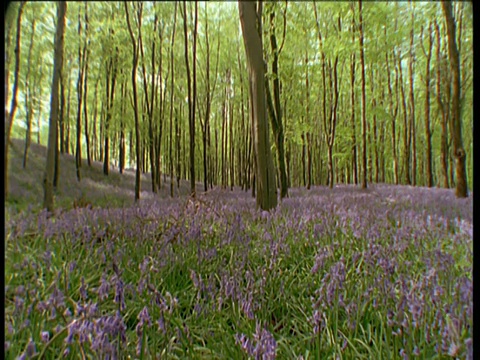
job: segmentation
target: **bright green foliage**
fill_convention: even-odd
[[[440,3],[366,2],[363,8],[365,46],[368,136],[369,142],[380,142],[372,136],[372,116],[376,115],[378,134],[382,134],[384,144],[376,144],[383,157],[380,182],[393,182],[391,127],[392,114],[387,105],[387,79],[385,57],[387,52],[392,62],[393,50],[401,59],[405,90],[409,88],[408,68],[410,45],[410,30],[414,30],[414,77],[417,150],[426,142],[423,126],[425,88],[424,83],[426,57],[421,48],[421,27],[427,28],[430,22],[437,22],[441,32],[441,54],[447,59],[445,26]],[[220,37],[218,73],[216,86],[211,105],[209,158],[211,162],[213,182],[220,184],[222,170],[235,172],[235,185],[240,185],[240,176],[245,170],[243,157],[251,163],[253,156],[247,157],[250,126],[248,121],[243,128],[240,123],[241,108],[249,118],[247,74],[236,3],[199,3],[197,70],[198,108],[200,118],[204,108],[206,48],[204,7],[208,8],[211,66],[215,63],[218,37]],[[134,128],[130,76],[131,51],[123,6],[119,2],[88,3],[89,30],[87,36],[84,30],[84,3],[73,3],[68,6],[64,73],[65,95],[70,91],[68,116],[64,119],[70,125],[70,146],[74,145],[77,96],[75,92],[78,69],[78,46],[86,35],[89,40],[88,104],[90,135],[98,138],[94,160],[100,160],[100,134],[106,115],[106,88],[105,71],[108,60],[118,48],[119,71],[109,133],[113,142],[117,138],[116,148],[111,147],[113,163],[118,163],[118,138],[122,122],[128,135]],[[302,183],[302,133],[311,133],[313,184],[325,184],[327,180],[327,154],[323,126],[322,100],[323,96],[320,46],[313,13],[313,4],[308,2],[289,2],[287,7],[285,41],[279,60],[282,105],[284,116],[285,148],[289,156],[289,173],[292,187]],[[358,25],[358,6],[348,2],[324,2],[316,4],[326,60],[332,62],[338,56],[339,95],[338,118],[334,150],[337,181],[351,182],[352,152],[350,114],[350,59],[354,53],[359,64]],[[170,98],[168,50],[172,31],[174,3],[145,3],[142,24],[142,33],[148,78],[151,71],[151,44],[154,37],[157,41],[155,70],[162,85],[157,88],[158,101],[154,111],[157,132],[162,121],[163,131],[160,158],[163,172],[169,170],[167,118]],[[31,72],[32,83],[38,86],[38,98],[34,99],[33,142],[40,124],[40,139],[45,145],[49,95],[48,80],[52,73],[55,18],[55,5],[47,2],[28,2],[25,8],[22,42],[22,53],[27,54],[31,21],[35,18],[37,24],[32,56],[38,63]],[[472,8],[469,2],[457,2],[453,8],[457,23],[457,40],[461,58],[463,135],[467,158],[468,183],[473,185],[472,85],[473,73]],[[185,128],[187,114],[184,52],[181,41],[175,41],[175,107],[181,131]],[[441,185],[440,138],[441,132],[439,106],[432,91],[431,110],[434,184]],[[20,70],[19,106],[13,136],[24,138],[25,121],[24,92],[27,57],[23,55]],[[284,3],[265,3],[264,16],[268,6],[276,6],[276,36],[282,41]],[[399,164],[403,164],[403,142],[400,136],[403,130],[403,109],[399,106],[396,127]],[[222,125],[229,129],[233,121],[233,140],[227,134],[224,139],[227,156],[222,162],[219,145],[222,141]],[[417,185],[425,185],[423,155],[417,151]],[[358,63],[355,87],[356,98],[356,120],[360,126],[360,80]],[[437,64],[434,43],[431,65],[432,87],[434,91],[437,66],[448,69],[448,64]],[[188,145],[180,132],[180,161],[182,165],[187,159]],[[137,82],[142,109],[145,99],[140,62]],[[400,100],[400,90],[394,88],[395,68],[391,62],[390,68],[395,106]],[[149,124],[142,110],[141,137],[147,142]],[[203,178],[202,155],[197,152],[197,181]],[[234,112],[224,121],[223,108],[229,87],[228,105]],[[446,85],[449,80],[447,71],[442,71],[442,96],[446,102]],[[307,117],[306,77],[306,51],[308,55],[309,96]],[[160,19],[157,33],[153,34],[153,19],[156,13]],[[120,83],[126,83],[127,96],[124,100],[120,93]],[[264,21],[264,44],[268,44],[268,21]],[[243,76],[243,102],[240,96],[240,68]],[[127,154],[127,167],[135,167],[134,160]],[[188,18],[193,17],[193,7],[191,3],[187,8]],[[376,107],[369,92],[373,81]],[[78,35],[78,16],[82,21],[82,36]],[[96,131],[93,135],[93,115],[96,111]],[[327,80],[326,93],[328,99],[332,90]],[[196,148],[201,148],[201,136],[196,137]],[[369,152],[369,163],[374,164],[374,152]],[[449,154],[449,169],[454,165]],[[97,97],[93,88],[98,81]],[[15,10],[12,4],[8,19]],[[201,133],[198,121],[196,134]],[[13,74],[13,62],[8,70]],[[404,170],[400,165],[400,180]],[[356,126],[357,136],[361,127]],[[373,165],[367,171],[374,172]]]

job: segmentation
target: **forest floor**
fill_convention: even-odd
[[[189,183],[182,180],[174,198],[170,198],[168,178],[157,195],[152,196],[148,174],[142,176],[142,202],[133,204],[135,172],[127,170],[123,176],[113,167],[108,178],[103,175],[101,162],[82,166],[82,182],[77,182],[73,155],[61,155],[60,184],[55,201],[59,210],[52,216],[41,210],[43,195],[42,182],[46,149],[33,143],[27,169],[22,169],[23,141],[13,140],[10,163],[10,195],[5,204],[5,340],[6,360],[36,355],[40,358],[64,358],[215,359],[261,358],[266,359],[339,359],[472,358],[473,293],[472,276],[473,250],[473,198],[456,199],[453,190],[377,184],[364,191],[354,186],[300,188],[290,189],[290,195],[271,213],[257,211],[250,192],[214,189],[204,194],[199,183],[197,199],[188,198]],[[75,207],[80,198],[86,207]]]

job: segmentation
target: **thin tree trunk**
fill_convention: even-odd
[[[85,56],[85,47],[82,52],[81,43],[81,33],[82,31],[80,15],[80,11],[79,9],[78,18],[78,34],[79,38],[78,57],[79,68],[78,72],[77,87],[77,117],[76,140],[76,150],[75,154],[76,160],[76,172],[78,181],[81,181],[82,154],[82,145],[81,140],[82,128],[81,115],[82,111],[83,89],[82,91],[84,80]]]
[[[88,125],[88,113],[87,108],[88,98],[87,94],[88,90],[88,56],[89,52],[87,48],[88,41],[88,26],[89,26],[87,1],[85,1],[85,37],[84,50],[83,48],[84,54],[84,64],[85,68],[84,77],[84,87],[83,91],[84,99],[84,107],[85,129],[85,138],[87,157],[87,162],[88,166],[91,166],[91,159],[90,140],[88,130],[89,130]]]
[[[59,117],[60,125],[60,131],[59,135],[60,139],[60,152],[63,154],[69,150],[66,150],[66,143],[65,132],[66,124],[68,121],[68,117],[65,116],[65,101],[66,103],[65,94],[65,79],[64,81],[65,76],[62,71],[60,82],[60,119]]]
[[[151,97],[149,100],[149,93],[148,89],[149,83],[147,80],[146,67],[146,62],[143,49],[143,42],[141,29],[139,29],[139,45],[142,62],[141,61],[142,66],[143,82],[145,95],[146,109],[148,120],[148,136],[147,143],[149,151],[150,168],[152,191],[153,193],[157,193],[156,173],[156,155],[155,153],[156,147],[153,126],[153,115],[155,87],[155,61],[153,61],[155,57],[155,36],[152,43],[152,73],[150,82],[151,86]],[[156,34],[158,19],[157,15],[155,13],[153,34]]]
[[[129,13],[127,3],[124,2],[125,7],[127,23],[130,36],[132,43],[133,56],[132,75],[132,81],[133,99],[135,123],[136,163],[135,192],[135,202],[140,201],[141,181],[141,172],[140,174],[141,158],[140,156],[141,152],[140,129],[138,109],[137,91],[136,82],[136,76],[138,64],[139,50],[139,44],[137,44],[135,39],[130,21]],[[141,27],[141,23],[143,3],[139,3],[137,13],[137,23],[139,30]]]
[[[6,199],[8,195],[8,182],[9,146],[13,124],[15,114],[17,106],[17,98],[19,77],[20,67],[20,52],[21,30],[21,20],[24,6],[26,2],[24,1],[19,4],[17,23],[17,35],[15,51],[15,62],[14,83],[13,92],[11,101],[10,112],[5,114],[8,121],[7,131],[5,143],[4,162],[4,193]]]
[[[432,134],[430,128],[430,77],[431,79],[430,70],[430,66],[432,51],[433,40],[432,37],[432,25],[430,22],[428,30],[428,43],[427,52],[423,46],[423,26],[422,29],[422,33],[421,37],[422,41],[422,46],[426,59],[425,82],[425,115],[424,124],[425,128],[426,150],[426,172],[427,186],[432,188],[433,184],[432,159],[432,141],[431,143]]]
[[[23,168],[25,169],[27,164],[28,154],[29,149],[31,144],[31,132],[33,112],[33,104],[32,91],[30,82],[31,72],[30,73],[31,65],[31,61],[33,44],[36,22],[33,18],[32,23],[31,34],[27,60],[27,72],[25,82],[25,98],[26,120],[26,124],[25,145],[23,161]]]
[[[403,113],[403,132],[404,156],[403,160],[404,172],[404,180],[406,185],[411,185],[410,170],[410,153],[409,132],[408,119],[406,99],[404,86],[403,75],[401,60],[400,55],[398,59],[399,79],[399,85],[401,94],[401,98]]]
[[[410,128],[409,137],[412,139],[408,142],[411,143],[412,149],[412,165],[411,182],[413,186],[416,186],[417,159],[416,148],[416,133],[415,110],[414,85],[414,71],[413,67],[414,57],[414,12],[412,9],[412,27],[411,31],[410,52],[409,66],[410,88],[410,94],[409,98],[410,102]]]
[[[362,183],[361,187],[364,189],[367,188],[367,145],[366,134],[367,130],[366,117],[365,80],[365,70],[364,47],[363,27],[362,12],[362,0],[359,0],[359,33],[360,51],[361,73],[361,82],[362,94],[361,98],[362,120],[362,173]]]
[[[55,157],[55,150],[57,138],[57,125],[59,102],[58,96],[59,84],[63,63],[64,32],[65,24],[66,10],[67,6],[66,2],[63,1],[58,3],[57,8],[57,20],[55,42],[55,49],[54,66],[50,106],[49,132],[46,165],[44,177],[44,198],[43,207],[52,213],[54,209],[53,184]]]
[[[374,155],[375,159],[374,158],[375,170],[375,183],[379,183],[379,152],[378,150],[379,144],[377,136],[377,117],[375,111],[377,105],[377,101],[375,96],[374,77],[375,76],[374,71],[372,66],[371,73],[371,88],[372,104],[372,108],[374,109],[372,122],[373,138],[371,149],[373,148]],[[370,175],[372,177],[372,171]],[[381,84],[378,86],[381,87]]]
[[[172,147],[173,143],[173,113],[174,91],[174,47],[176,27],[177,11],[177,6],[179,4],[175,1],[174,20],[170,52],[171,81],[170,100],[170,116],[169,131],[170,129],[169,138],[169,152],[170,174],[170,196],[173,197],[174,195],[174,171],[173,151]]]
[[[352,145],[352,161],[353,183],[358,186],[358,169],[357,162],[358,164],[357,153],[356,126],[355,117],[355,68],[356,64],[355,57],[355,53],[353,53],[350,67],[351,71],[350,70],[351,86],[351,119],[350,123],[352,127],[352,139],[351,137]],[[387,70],[388,73],[388,67]]]

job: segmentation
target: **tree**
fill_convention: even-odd
[[[32,53],[33,43],[36,25],[35,19],[33,19],[32,24],[30,42],[28,53],[27,70],[25,81],[25,85],[26,89],[25,94],[26,120],[26,124],[25,145],[23,161],[23,168],[26,168],[28,156],[28,152],[30,147],[31,141],[31,133],[33,113],[33,91],[32,86],[30,86],[31,73]]]
[[[359,35],[360,51],[361,73],[361,84],[362,94],[361,98],[362,134],[362,182],[361,186],[363,189],[367,188],[367,153],[366,134],[367,130],[366,117],[365,80],[365,69],[364,46],[363,26],[362,13],[362,0],[359,0]]]
[[[146,108],[148,119],[148,139],[147,139],[150,155],[150,166],[151,174],[152,192],[157,193],[156,162],[156,156],[161,155],[156,153],[153,119],[153,111],[155,104],[155,92],[156,88],[155,79],[155,55],[156,35],[158,20],[158,15],[155,13],[154,22],[152,48],[152,66],[150,83],[151,89],[150,100],[149,96],[146,65],[146,61],[144,53],[144,48],[141,29],[139,29],[139,43],[142,62],[142,69]]]
[[[135,38],[131,24],[127,3],[125,2],[126,19],[131,40],[133,53],[132,70],[132,75],[131,75],[133,91],[133,102],[135,122],[135,136],[136,158],[136,166],[135,189],[135,201],[140,201],[141,174],[140,170],[141,162],[141,150],[140,148],[141,144],[140,129],[138,109],[137,89],[136,84],[136,78],[139,55],[139,44]],[[142,3],[136,4],[137,10],[137,24],[139,30],[141,28],[141,24],[143,5]]]
[[[63,53],[66,13],[67,5],[65,1],[62,1],[57,4],[57,20],[55,40],[55,45],[54,68],[52,84],[50,107],[49,129],[46,168],[44,178],[44,198],[43,207],[47,209],[51,213],[54,209],[53,184],[55,157],[55,149],[57,145],[57,126],[59,103],[58,95],[59,91],[59,84],[63,63]]]
[[[452,75],[452,88],[451,125],[455,160],[456,184],[456,197],[468,197],[468,193],[465,162],[466,158],[466,153],[463,146],[461,121],[460,86],[460,63],[459,54],[456,42],[456,32],[455,21],[452,14],[452,5],[451,1],[442,1],[441,4],[446,20],[448,47],[449,53],[450,67]]]
[[[262,44],[261,39],[261,1],[256,12],[256,3],[250,2],[238,1],[239,13],[249,73],[249,89],[252,107],[252,123],[256,164],[256,175],[257,183],[256,200],[257,206],[263,210],[269,210],[276,207],[277,203],[275,175],[269,142],[268,123],[266,118],[265,93],[265,80]]]
[[[423,42],[424,29],[422,25],[421,32],[422,46],[423,52],[426,57],[425,82],[425,114],[424,125],[425,129],[426,149],[426,168],[427,186],[432,188],[433,184],[432,159],[432,135],[430,127],[430,83],[431,79],[430,74],[430,65],[432,53],[432,47],[433,43],[432,34],[432,25],[430,22],[428,29],[428,40],[427,49],[426,51]]]
[[[185,44],[184,48],[185,52],[186,74],[187,76],[188,104],[189,134],[190,176],[190,190],[192,197],[195,197],[195,118],[196,96],[196,46],[197,36],[198,14],[198,2],[195,0],[195,14],[193,38],[193,52],[192,56],[193,68],[193,80],[190,70],[188,46],[187,14],[186,7],[186,3],[184,0],[183,6],[184,34]],[[192,89],[192,81],[193,83],[193,92]]]
[[[5,143],[4,162],[4,192],[5,198],[7,198],[8,192],[8,164],[9,146],[13,124],[15,114],[17,106],[17,96],[19,79],[20,65],[20,50],[21,28],[21,24],[23,9],[26,2],[24,1],[20,3],[18,10],[17,23],[17,35],[15,51],[15,64],[14,83],[13,92],[9,114],[6,110],[6,119],[8,119],[7,131]]]
[[[275,31],[275,15],[274,2],[270,9],[270,29],[269,27],[271,51],[273,56],[272,65],[273,87],[273,102],[270,90],[268,77],[265,82],[268,108],[270,116],[277,152],[277,159],[279,168],[280,190],[280,197],[283,198],[288,196],[288,185],[285,162],[284,137],[281,103],[280,98],[279,60],[279,56],[283,48],[285,39],[286,23],[286,4],[283,16],[284,19],[282,43],[278,49]]]
[[[174,180],[173,171],[174,167],[173,154],[173,113],[174,91],[174,48],[176,27],[177,13],[177,2],[175,2],[174,19],[172,34],[171,45],[170,50],[171,84],[170,97],[169,136],[169,153],[170,175],[170,195],[172,198],[174,194],[173,190],[174,186]]]

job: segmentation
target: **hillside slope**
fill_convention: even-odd
[[[111,167],[109,176],[104,176],[103,171],[103,162],[93,162],[91,167],[87,166],[87,161],[83,158],[81,174],[82,179],[79,183],[76,177],[75,159],[74,155],[64,154],[60,156],[60,177],[59,186],[55,194],[55,207],[60,208],[70,208],[79,202],[103,207],[118,207],[134,203],[135,175],[135,170],[126,170],[124,174],[120,174],[118,168]],[[13,139],[11,145],[9,171],[9,196],[6,202],[6,208],[21,210],[30,206],[34,209],[40,208],[43,201],[43,177],[46,161],[46,147],[32,142],[26,168],[23,168],[23,157],[25,142],[19,139]],[[150,199],[168,197],[170,189],[170,180],[167,175],[165,184],[163,176],[160,191],[155,196],[151,191],[150,173],[142,174],[141,189],[141,199]],[[189,191],[189,182],[181,179],[179,188],[175,185],[175,195],[187,195]],[[198,192],[202,187],[197,183]]]

